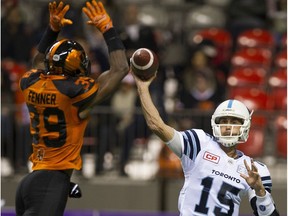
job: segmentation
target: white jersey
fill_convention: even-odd
[[[239,208],[242,197],[245,196],[250,199],[255,196],[255,193],[240,175],[240,173],[247,173],[244,163],[244,158],[251,165],[251,158],[238,151],[239,158],[235,159],[228,157],[226,153],[221,149],[219,145],[211,135],[207,134],[202,130],[194,129],[181,132],[177,132],[181,139],[177,139],[173,141],[172,145],[181,145],[182,156],[181,157],[182,166],[185,178],[184,185],[180,193],[178,206],[181,216],[208,215],[229,215],[234,216],[239,215]],[[265,189],[269,192],[271,191],[272,183],[268,169],[264,164],[255,161]],[[170,146],[171,150],[174,151],[172,147]]]

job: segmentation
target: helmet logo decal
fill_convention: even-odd
[[[227,109],[228,108],[232,108],[233,100],[229,100],[228,105]]]
[[[60,59],[60,55],[56,54],[54,55],[53,56],[53,61],[59,61]]]

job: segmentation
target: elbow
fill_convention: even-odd
[[[115,71],[111,73],[117,72],[115,73],[122,75],[120,76],[125,77],[129,72],[129,65],[126,56],[125,52],[122,50],[117,50],[110,54],[110,71]]]
[[[110,68],[111,74],[115,74],[113,76],[117,77],[117,79],[121,79],[119,81],[123,79],[127,74],[128,76],[129,70],[129,66],[127,62],[125,61],[123,61],[123,62],[119,64],[116,66]]]
[[[32,68],[43,69],[45,69],[44,61],[45,55],[42,53],[37,53],[32,60]]]

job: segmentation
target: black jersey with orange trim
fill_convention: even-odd
[[[82,164],[80,153],[83,142],[83,138],[88,119],[81,120],[78,115],[80,109],[88,104],[92,101],[98,89],[98,85],[92,78],[86,77],[73,77],[57,75],[45,75],[41,70],[31,70],[24,74],[20,81],[20,87],[24,95],[27,106],[29,110],[31,123],[30,128],[32,139],[33,152],[30,157],[33,164],[32,170],[46,169],[51,170],[80,169]]]

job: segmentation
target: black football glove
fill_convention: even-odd
[[[71,182],[70,181],[70,186],[69,197],[72,198],[81,198],[82,196],[82,195],[79,185],[75,183]]]

